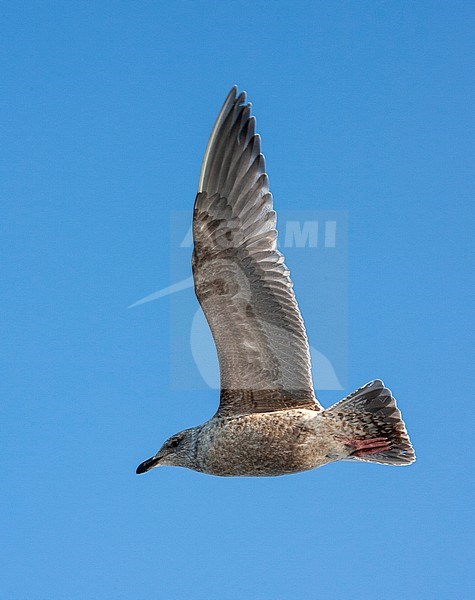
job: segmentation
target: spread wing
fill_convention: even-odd
[[[280,410],[286,408],[302,408],[321,409],[315,398],[312,382],[309,347],[304,326],[283,256],[277,249],[276,219],[263,156],[260,150],[260,138],[255,132],[255,119],[250,115],[251,105],[247,103],[245,93],[238,95],[235,86],[228,95],[215,124],[205,153],[194,211],[193,230],[194,239],[193,270],[196,294],[210,326],[216,344],[220,368],[221,388],[219,415],[230,415]]]

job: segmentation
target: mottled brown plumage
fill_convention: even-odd
[[[283,256],[277,249],[276,219],[260,143],[245,95],[232,88],[215,123],[204,157],[193,220],[194,248],[192,262],[196,294],[210,326],[217,347],[221,381],[220,405],[215,416],[204,424],[172,436],[152,458],[139,465],[137,472],[141,473],[159,465],[182,466],[214,475],[231,476],[245,475],[260,476],[278,475],[308,470],[336,460],[351,459],[391,464],[408,464],[414,461],[414,453],[393,397],[381,381],[375,380],[327,410],[323,410],[315,396],[312,383],[309,348],[304,326]]]

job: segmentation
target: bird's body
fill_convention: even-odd
[[[330,435],[322,417],[314,411],[303,409],[290,410],[212,419],[199,428],[196,444],[196,470],[210,474],[226,476],[272,476],[309,470],[333,460],[331,453],[336,450],[334,441]]]
[[[232,88],[218,116],[205,153],[193,218],[194,248],[192,262],[196,294],[208,321],[217,347],[221,379],[220,406],[215,416],[205,423],[172,436],[153,457],[139,465],[137,472],[141,473],[159,465],[182,466],[213,475],[228,476],[274,476],[309,470],[337,460],[351,459],[390,464],[409,464],[414,461],[414,454],[399,411],[390,392],[380,380],[374,380],[325,411],[317,401],[313,388],[307,337],[284,259],[277,249],[276,217],[254,120],[244,94]]]

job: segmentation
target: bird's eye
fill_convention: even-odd
[[[169,446],[173,448],[177,447],[179,445],[180,441],[179,439],[174,439],[170,441]]]

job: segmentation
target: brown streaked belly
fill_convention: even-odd
[[[308,470],[329,462],[322,453],[315,430],[302,426],[303,420],[299,410],[290,414],[268,413],[243,416],[212,423],[202,431],[199,450],[201,470],[206,473],[223,476],[275,476]]]

